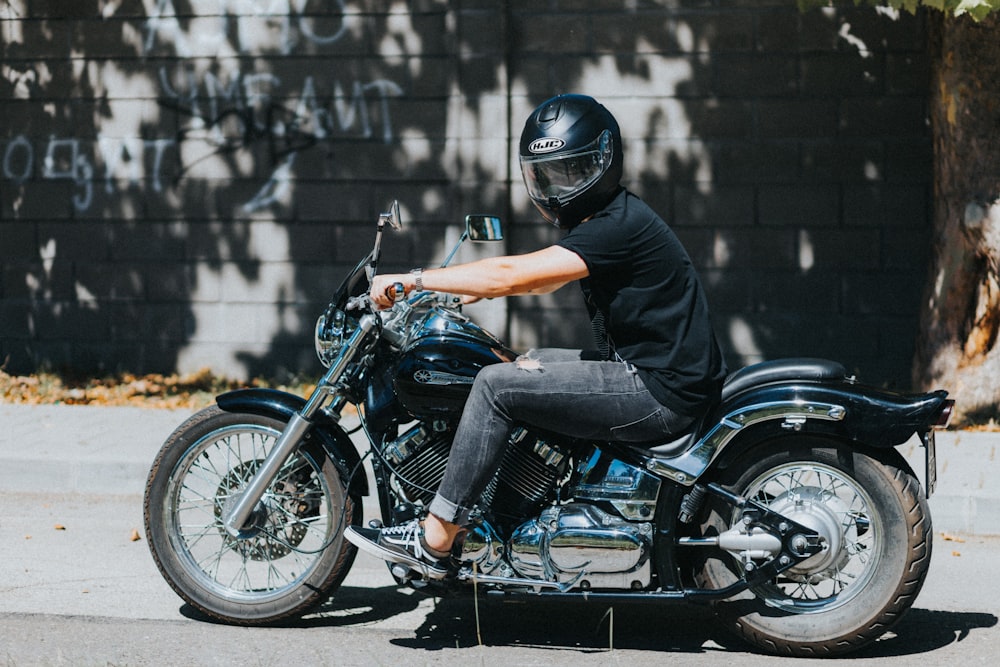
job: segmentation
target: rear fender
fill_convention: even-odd
[[[924,434],[933,427],[946,402],[947,392],[941,391],[917,395],[903,395],[845,382],[841,383],[788,382],[769,385],[743,392],[714,411],[705,422],[703,434],[696,444],[668,457],[655,456],[645,462],[650,471],[690,486],[713,464],[724,465],[728,459],[776,436],[793,433],[820,434],[834,437],[859,447],[892,448],[907,441],[914,433]]]
[[[344,479],[352,479],[349,491],[351,495],[369,495],[367,477],[360,468],[361,459],[352,441],[340,425],[320,412],[312,421],[313,425],[309,433],[318,439],[324,449],[335,463]],[[233,391],[219,395],[215,400],[222,410],[232,413],[245,413],[269,417],[287,422],[292,416],[303,408],[306,402],[303,398],[293,394],[276,390],[263,388],[252,388]]]
[[[720,420],[742,414],[763,416],[755,421],[785,431],[813,430],[840,435],[846,439],[876,448],[895,447],[905,442],[915,433],[922,433],[932,428],[945,405],[948,392],[938,391],[925,394],[900,394],[861,385],[844,382],[833,384],[787,383],[768,386],[742,394],[736,399],[726,404],[718,411]],[[788,410],[787,415],[782,412],[782,406]]]

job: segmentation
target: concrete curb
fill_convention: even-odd
[[[149,469],[160,446],[173,430],[192,413],[184,410],[160,410],[132,407],[105,407],[50,405],[0,405],[0,492],[66,493],[128,495],[142,494]],[[935,532],[1000,536],[1000,433],[959,431],[949,431],[937,434],[938,487],[930,502]],[[923,484],[924,452],[919,442],[915,438],[900,448]]]
[[[936,446],[938,486],[929,502],[936,532],[959,533],[974,535],[1000,535],[1000,447],[1000,432],[946,431],[937,433]],[[917,440],[913,438],[900,449],[924,484],[924,450]]]
[[[60,405],[0,405],[0,491],[12,492],[142,494],[149,469],[160,446],[173,429],[193,412],[182,410],[157,410],[134,407],[103,407]]]

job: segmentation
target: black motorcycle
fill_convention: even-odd
[[[682,435],[642,445],[575,440],[522,427],[515,429],[499,470],[483,495],[456,556],[461,564],[453,576],[432,583],[399,563],[389,567],[397,580],[435,593],[460,589],[505,597],[637,603],[707,602],[735,632],[763,651],[806,656],[839,654],[856,649],[883,635],[913,603],[927,575],[933,542],[927,499],[936,483],[934,429],[946,427],[953,407],[945,391],[905,396],[862,385],[834,361],[791,358],[742,368],[727,379],[720,401]],[[167,439],[150,470],[144,504],[145,530],[158,569],[181,598],[210,617],[233,624],[262,625],[305,614],[332,597],[352,566],[356,548],[344,539],[344,528],[362,521],[362,498],[375,494],[385,526],[400,523],[422,514],[444,474],[453,435],[474,378],[483,365],[513,361],[517,353],[462,314],[459,298],[431,292],[416,293],[383,312],[373,309],[366,292],[377,269],[384,226],[400,227],[396,204],[378,218],[374,248],[347,277],[316,325],[316,350],[327,371],[307,398],[267,389],[246,389],[220,395],[216,404],[193,415]],[[369,445],[376,488],[370,489],[360,453],[339,421],[347,407],[356,405]],[[498,218],[469,215],[461,242],[503,238]],[[895,447],[918,434],[926,455],[925,489]]]

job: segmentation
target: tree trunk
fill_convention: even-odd
[[[946,388],[956,397],[959,420],[980,421],[1000,415],[1000,348],[997,344],[1000,331],[1000,18],[992,16],[979,24],[964,16],[933,21],[933,68],[931,110],[934,144],[934,228],[931,264],[922,312],[922,325],[916,346],[913,383],[922,389]]]

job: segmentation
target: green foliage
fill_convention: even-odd
[[[856,5],[885,6],[908,11],[914,13],[922,6],[942,11],[955,16],[967,14],[976,21],[980,21],[992,12],[1000,11],[1000,0],[854,0]],[[799,7],[802,11],[831,5],[830,0],[797,0]]]

